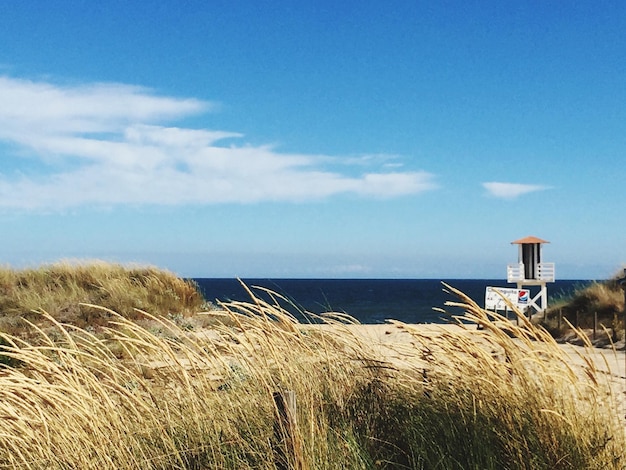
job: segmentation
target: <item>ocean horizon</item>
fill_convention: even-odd
[[[459,315],[463,313],[461,309],[444,306],[447,301],[457,301],[458,297],[445,291],[444,283],[461,291],[483,307],[487,286],[509,288],[516,286],[500,279],[290,279],[251,278],[238,280],[234,278],[192,278],[208,302],[249,301],[250,297],[243,284],[261,298],[272,301],[269,295],[262,289],[268,289],[288,299],[280,304],[296,315],[300,310],[316,314],[331,312],[339,312],[347,314],[364,324],[379,324],[391,319],[409,323],[445,323],[450,321],[450,315]],[[576,290],[594,281],[588,280],[558,280],[547,285],[548,293],[548,304],[560,298],[571,296]],[[539,287],[531,287],[531,296],[538,292]],[[446,309],[445,314],[434,309]]]

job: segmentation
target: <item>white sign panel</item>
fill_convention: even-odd
[[[487,287],[485,297],[485,309],[494,311],[505,310],[509,308],[505,300],[505,298],[510,301],[511,304],[523,311],[530,303],[530,290],[528,289],[505,288],[493,287]]]

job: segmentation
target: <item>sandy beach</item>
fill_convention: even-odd
[[[412,356],[411,361],[415,367],[420,367],[419,358],[415,357],[416,347],[426,344],[430,347],[436,347],[438,341],[444,336],[449,338],[457,336],[487,346],[486,337],[489,333],[482,330],[478,331],[474,325],[463,326],[452,324],[387,324],[369,325],[356,324],[343,326],[327,325],[317,325],[313,327],[342,334],[349,333],[364,340],[381,360],[396,366],[407,366],[407,356]],[[570,344],[558,345],[567,356],[567,364],[582,378],[586,376],[586,370],[590,367],[594,367],[601,380],[605,379],[617,401],[622,413],[626,420],[626,352],[597,348],[587,348]]]

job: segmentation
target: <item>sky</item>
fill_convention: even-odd
[[[626,40],[626,5],[620,1],[327,1],[85,1],[8,0],[0,2],[0,264],[14,268],[34,267],[63,260],[99,260],[157,266],[187,277],[336,278],[506,278],[506,264],[517,262],[517,248],[510,242],[531,234],[551,242],[543,246],[543,260],[556,262],[556,279],[606,279],[626,265]]]

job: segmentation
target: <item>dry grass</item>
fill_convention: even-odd
[[[199,310],[204,300],[193,283],[181,279],[166,271],[151,267],[130,267],[102,262],[93,261],[82,263],[59,263],[45,266],[35,269],[15,270],[7,268],[0,269],[0,331],[19,335],[25,331],[23,320],[40,321],[41,317],[34,312],[45,311],[57,320],[94,331],[108,323],[109,313],[87,306],[93,304],[106,307],[129,319],[139,319],[135,309],[142,309],[157,315],[186,316]]]
[[[418,411],[427,415],[432,411],[437,418],[422,420],[423,435],[439,435],[435,446],[424,446],[429,463],[428,468],[445,455],[454,455],[458,464],[445,468],[625,468],[624,411],[618,405],[618,398],[608,377],[589,358],[591,343],[586,343],[588,350],[580,354],[585,364],[583,375],[572,367],[570,358],[548,332],[531,324],[523,315],[519,315],[520,325],[482,309],[459,291],[450,289],[463,300],[459,305],[468,311],[462,320],[470,322],[466,329],[479,324],[483,329],[467,335],[443,335],[434,345],[431,337],[422,335],[419,328],[406,326],[424,351],[423,361],[425,381],[433,383],[429,391],[429,411]],[[462,439],[466,439],[472,444],[463,444]],[[456,424],[447,427],[446,422]]]
[[[458,291],[467,320],[485,326],[474,334],[444,332],[434,339],[413,325],[395,324],[413,338],[399,350],[399,359],[389,363],[372,343],[356,333],[347,316],[309,317],[330,327],[300,324],[282,305],[286,301],[275,294],[269,303],[253,295],[250,302],[224,303],[222,315],[204,314],[228,320],[201,331],[189,331],[170,319],[137,311],[152,328],[147,328],[112,311],[100,308],[112,321],[99,335],[57,322],[51,315],[39,314],[56,330],[56,335],[31,326],[36,342],[5,334],[6,355],[21,365],[0,370],[0,468],[31,469],[136,469],[281,468],[275,456],[276,443],[274,391],[295,390],[298,402],[293,451],[287,467],[305,469],[360,468],[491,469],[621,469],[626,465],[623,415],[617,416],[611,391],[600,372],[590,363],[583,378],[573,370],[562,350],[546,332],[527,323],[520,326],[490,316]]]
[[[597,318],[599,329],[605,328],[613,342],[625,341],[624,316],[624,292],[617,283],[617,278],[602,282],[594,282],[575,291],[571,297],[562,299],[554,303],[545,314],[544,325],[556,336],[563,336],[570,328],[568,323],[582,329],[590,329],[594,327],[595,318]],[[559,317],[567,321],[560,321],[561,328],[559,330]]]
[[[330,411],[344,407],[344,402],[371,371],[353,365],[365,359],[358,352],[362,347],[354,338],[304,333],[291,317],[257,299],[253,304],[238,303],[226,305],[231,322],[237,327],[223,326],[201,334],[184,331],[172,321],[144,314],[169,333],[157,336],[129,320],[118,317],[103,340],[83,330],[56,325],[65,340],[58,342],[43,333],[35,347],[14,337],[6,337],[13,344],[4,354],[22,362],[21,368],[6,368],[0,379],[0,416],[5,422],[0,443],[0,468],[274,468],[272,445],[274,418],[273,392],[284,388],[296,391],[299,402],[300,441],[306,442],[298,459],[318,463],[318,468],[342,468],[346,462],[358,463],[360,459],[358,445],[352,452],[349,434],[326,434]],[[107,345],[115,343],[125,349],[127,360],[119,360]],[[347,456],[334,463],[337,453]]]

